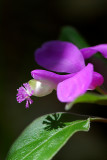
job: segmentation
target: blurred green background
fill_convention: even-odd
[[[38,117],[44,114],[60,111],[64,111],[64,104],[58,102],[55,92],[48,96],[41,98],[35,98],[34,102],[29,109],[25,109],[25,103],[18,104],[16,101],[16,96],[17,90],[23,82],[26,82],[31,79],[30,71],[39,67],[34,60],[34,51],[44,42],[56,39],[58,39],[60,32],[61,28],[66,25],[72,26],[79,30],[81,34],[85,37],[87,41],[90,45],[94,45],[102,43],[107,43],[107,0],[56,0],[52,1],[48,0],[25,0],[14,1],[2,0],[0,2],[0,53],[1,57],[0,68],[1,73],[0,74],[0,95],[1,99],[0,112],[0,160],[4,160],[7,153],[11,145],[27,125],[33,120]],[[66,146],[62,147],[64,148],[52,159],[59,160],[81,160],[85,159],[90,160],[107,160],[107,125],[99,123],[93,123],[90,132],[86,133],[81,132],[73,136]],[[105,106],[92,105],[82,104],[83,105],[78,104],[69,111],[83,114],[100,116],[103,117],[107,117],[107,107]],[[97,63],[95,69],[104,74],[105,80],[105,86],[107,90],[107,66],[102,62]],[[92,61],[94,63],[97,61],[93,58]]]

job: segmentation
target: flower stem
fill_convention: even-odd
[[[98,87],[97,86],[96,90],[103,95],[107,95],[107,91],[106,93],[102,88]]]
[[[96,122],[100,122],[107,123],[107,119],[106,118],[96,117],[92,117],[94,118],[90,118],[91,123],[92,122],[95,121]]]

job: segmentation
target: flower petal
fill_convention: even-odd
[[[32,77],[36,80],[43,81],[49,81],[47,82],[52,83],[54,88],[56,89],[58,83],[64,81],[64,80],[69,78],[75,75],[75,74],[60,75],[57,74],[49,71],[43,70],[33,70],[31,73]]]
[[[90,83],[89,89],[92,90],[96,88],[97,86],[101,86],[103,84],[104,80],[103,76],[99,73],[95,72],[93,72],[93,76],[91,84]]]
[[[55,40],[57,41],[51,41],[46,43],[40,48],[35,51],[35,59],[38,64],[45,68],[53,71],[60,72],[74,73],[78,71],[79,71],[85,67],[85,64],[84,59],[79,49],[74,45],[72,43],[59,41]]]
[[[87,66],[75,75],[72,77],[58,84],[57,90],[57,94],[58,98],[61,102],[70,102],[72,101],[79,96],[85,93],[89,87],[92,81],[93,71],[93,66],[92,64],[88,64]]]
[[[102,44],[98,45],[91,47],[80,49],[80,50],[82,53],[84,58],[87,59],[94,55],[95,53],[100,52],[106,59],[107,57],[107,44]]]

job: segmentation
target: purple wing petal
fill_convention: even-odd
[[[106,59],[107,57],[107,44],[102,44],[98,45],[91,47],[80,49],[80,50],[82,53],[84,58],[87,59],[94,55],[95,53],[100,52]]]
[[[67,42],[55,41],[51,41],[44,44],[43,45],[43,46],[35,51],[35,59],[38,64],[45,68],[53,71],[60,72],[74,73],[81,70],[81,69],[85,67],[85,64],[84,59],[80,51],[76,46],[71,43]]]
[[[53,84],[55,87],[56,88],[58,83],[63,81],[64,80],[69,78],[75,75],[75,74],[60,75],[57,74],[49,71],[43,70],[33,70],[31,73],[32,77],[36,80],[44,81],[48,81],[49,83],[53,83]]]
[[[88,64],[87,66],[75,75],[72,77],[58,84],[57,90],[57,94],[58,98],[61,102],[70,102],[72,101],[79,96],[85,93],[89,87],[92,81],[93,71],[93,66],[92,64]]]
[[[93,90],[94,89],[98,86],[101,86],[103,84],[104,80],[103,76],[99,73],[95,72],[93,72],[93,76],[92,81],[89,87],[89,89]]]

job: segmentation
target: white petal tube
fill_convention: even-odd
[[[32,90],[34,90],[34,91],[33,95],[39,97],[45,96],[49,94],[53,91],[55,87],[54,84],[53,84],[48,81],[40,81],[33,79],[28,82]]]

